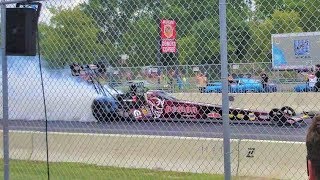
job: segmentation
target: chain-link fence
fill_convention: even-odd
[[[10,172],[11,179],[45,179],[49,176],[54,179],[223,179],[225,152],[223,148],[221,62],[220,57],[219,0],[157,0],[153,1],[137,0],[56,0],[43,2],[38,28],[39,44],[37,56],[8,56]],[[307,179],[305,138],[307,129],[313,116],[320,111],[319,96],[317,92],[319,54],[320,0],[301,1],[287,0],[227,0],[228,70],[228,83],[230,106],[229,114],[231,137],[231,172],[233,177],[241,179],[269,178],[282,179]]]

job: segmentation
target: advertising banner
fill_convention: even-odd
[[[177,49],[176,42],[176,22],[173,20],[161,20],[161,25],[160,23],[161,31],[161,52],[164,53],[175,53]]]
[[[297,70],[301,69],[310,68],[320,63],[320,32],[305,32],[301,33],[279,34],[272,34],[272,61],[273,69],[284,70]]]

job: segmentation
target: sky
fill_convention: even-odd
[[[43,4],[42,7],[41,13],[39,21],[49,23],[50,19],[52,16],[53,15],[49,12],[48,8],[53,6],[54,7],[71,8],[72,8],[80,4],[81,3],[87,2],[89,0],[42,0],[41,3]],[[254,10],[255,5],[255,1],[253,1],[252,11],[253,10]],[[11,0],[7,0],[9,1]],[[8,7],[10,7],[9,5]]]
[[[68,8],[72,8],[78,5],[87,1],[88,0],[44,0],[46,1],[42,1],[42,9],[39,21],[42,22],[46,22],[48,23],[52,15],[49,11],[48,8],[51,7],[57,7]]]
[[[49,23],[50,19],[52,16],[48,9],[50,7],[57,7],[68,8],[72,8],[80,4],[81,3],[87,2],[89,0],[43,0],[39,2],[42,3],[42,8],[40,13],[40,17],[39,21]],[[15,4],[9,4],[8,3],[7,8],[11,8],[15,7]],[[10,2],[10,0],[7,0],[7,2]]]

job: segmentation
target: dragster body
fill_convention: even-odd
[[[114,94],[110,93],[109,90],[96,79],[97,75],[95,69],[88,65],[85,71],[87,76],[100,96],[93,100],[91,107],[92,113],[97,121],[115,121],[119,120],[130,121],[172,121],[217,122],[222,122],[222,109],[221,105],[198,103],[199,102],[184,101],[177,99],[173,95],[161,90],[146,90],[143,83],[127,83],[129,90],[123,93],[119,92]],[[241,108],[229,108],[229,117],[231,122],[251,124],[271,124],[281,126],[301,126],[306,125],[304,119],[309,118],[308,115],[303,113],[298,115],[295,112],[290,106],[285,106],[280,108],[274,108],[267,112],[265,111],[253,110]],[[72,70],[80,68],[71,67]]]

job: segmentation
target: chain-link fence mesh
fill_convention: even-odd
[[[219,33],[219,0],[157,0],[153,1],[137,0],[56,0],[43,2],[39,23],[39,56],[30,57],[18,56],[8,56],[10,155],[11,179],[45,179],[49,170],[52,179],[136,179],[151,178],[214,179],[223,177],[223,132],[221,114],[222,90]],[[287,0],[236,0],[227,2],[228,59],[231,133],[231,162],[232,176],[247,179],[259,177],[282,179],[307,179],[305,139],[307,129],[313,115],[319,111],[317,87],[317,70],[319,42],[318,34],[320,22],[319,15],[320,1],[314,0],[303,1]],[[47,166],[46,131],[45,114],[47,118],[49,167]],[[44,97],[42,93],[41,73],[43,77]]]

